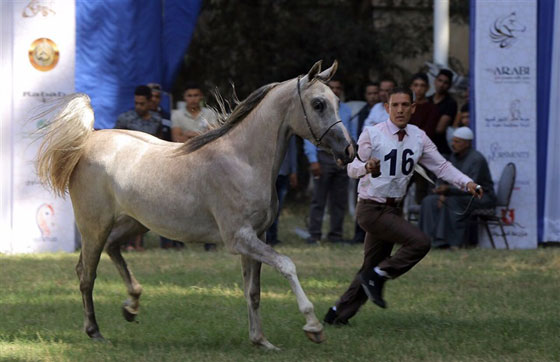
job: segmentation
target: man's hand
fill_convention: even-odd
[[[433,190],[434,192],[435,193],[439,195],[445,195],[447,194],[449,190],[449,186],[447,185],[439,185]]]
[[[317,162],[312,162],[310,165],[310,169],[312,174],[315,179],[319,178],[321,175],[321,168],[319,163]]]
[[[469,182],[467,185],[467,190],[473,195],[477,196],[479,198],[477,199],[481,199],[483,195],[483,190],[481,186],[473,182]]]
[[[297,188],[298,184],[298,180],[297,175],[296,173],[293,173],[289,175],[289,184],[292,189],[293,189]]]
[[[364,168],[365,166],[366,174],[371,172],[372,177],[377,177],[381,175],[380,168],[380,160],[374,157],[373,157],[366,162]]]

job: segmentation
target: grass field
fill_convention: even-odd
[[[215,252],[204,252],[201,245],[191,245],[181,251],[165,251],[155,248],[156,239],[152,236],[147,239],[149,250],[143,253],[129,253],[124,257],[144,288],[138,323],[128,323],[122,318],[120,307],[126,296],[124,285],[107,256],[103,256],[99,267],[94,296],[98,323],[108,343],[91,342],[82,330],[82,304],[74,269],[78,254],[51,254],[12,256],[0,255],[0,360],[81,361],[427,361],[560,361],[560,248],[514,251],[476,249],[452,251],[434,250],[416,267],[401,278],[388,283],[385,294],[389,309],[382,310],[368,302],[347,328],[326,327],[327,342],[317,346],[308,340],[301,329],[304,322],[287,282],[268,266],[263,267],[261,311],[266,337],[283,351],[273,352],[253,347],[248,340],[247,313],[243,292],[239,258],[228,254],[222,248]],[[331,246],[307,247],[292,237],[290,229],[282,228],[280,236],[287,241],[276,248],[295,260],[302,285],[312,302],[320,319],[345,288],[360,264],[361,246]],[[287,212],[282,219],[290,228],[299,216]]]

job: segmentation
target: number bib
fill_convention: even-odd
[[[374,157],[380,160],[380,165],[381,175],[373,179],[370,174],[364,177],[359,181],[367,183],[368,196],[400,198],[404,197],[409,182],[414,170],[414,166],[422,154],[423,143],[422,136],[422,132],[418,127],[411,125],[407,126],[408,136],[400,142],[393,135],[387,136],[380,127],[386,127],[386,123],[370,128],[370,139],[372,146],[372,151],[370,157]]]

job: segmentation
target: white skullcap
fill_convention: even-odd
[[[473,140],[473,133],[471,129],[467,127],[458,127],[453,133],[453,137],[455,137],[466,140]]]

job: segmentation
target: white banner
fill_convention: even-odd
[[[30,134],[42,125],[45,120],[40,119],[34,122],[26,122],[32,110],[37,106],[54,98],[74,92],[75,44],[75,1],[54,1],[26,0],[24,1],[12,1],[2,5],[2,18],[11,24],[11,39],[6,39],[3,34],[3,42],[9,41],[11,46],[11,59],[3,59],[3,63],[10,62],[12,82],[10,91],[11,109],[7,111],[3,109],[3,116],[10,113],[11,117],[2,119],[2,130],[10,130],[9,138],[3,131],[2,142],[9,141],[12,146],[9,150],[11,167],[8,171],[11,176],[11,180],[4,174],[2,182],[11,182],[10,187],[3,185],[2,197],[10,196],[10,208],[3,206],[8,203],[3,201],[2,217],[3,229],[9,228],[9,235],[0,239],[0,252],[17,253],[52,251],[73,251],[75,247],[74,222],[72,208],[69,198],[65,199],[56,198],[39,184],[33,164],[39,142],[31,143]],[[3,154],[3,159],[9,157]],[[3,166],[3,173],[7,170]]]
[[[504,222],[510,248],[537,248],[536,136],[537,28],[537,1],[492,1],[478,0],[475,6],[475,39],[474,60],[475,82],[474,86],[475,102],[476,148],[486,156],[496,185],[504,166],[509,162],[515,163],[517,170],[517,178],[511,200],[511,210],[507,213],[503,210],[498,210]],[[504,247],[499,228],[492,230],[497,247]],[[484,232],[480,232],[480,244],[489,246],[489,241]]]

